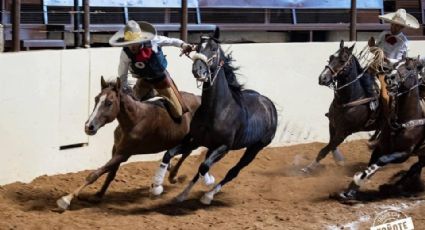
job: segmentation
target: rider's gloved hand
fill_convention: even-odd
[[[371,111],[375,111],[377,110],[379,105],[379,101],[378,100],[374,100],[370,102],[369,106],[371,110]]]
[[[131,87],[126,84],[127,85],[123,85],[122,88],[122,92],[124,92],[126,94],[131,94],[132,92],[132,91]]]
[[[191,45],[187,43],[183,43],[181,46],[182,49],[182,53],[187,54],[193,51],[193,49],[192,45]]]

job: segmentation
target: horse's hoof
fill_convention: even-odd
[[[310,174],[312,171],[313,170],[309,167],[305,167],[300,170],[300,171],[305,174]]]
[[[68,196],[64,196],[57,200],[56,203],[59,208],[63,210],[68,210],[70,206],[72,198],[72,195],[66,195]]]
[[[336,161],[336,164],[339,166],[345,166],[345,160],[340,160],[342,161]]]
[[[338,194],[340,199],[343,200],[351,200],[354,198],[347,192],[341,192]]]
[[[186,200],[186,195],[182,194],[178,195],[178,196],[174,198],[174,200],[176,203],[180,203]]]
[[[200,202],[205,205],[210,205],[213,199],[213,195],[208,194],[210,193],[206,193],[201,197]]]
[[[350,190],[348,191],[341,192],[337,195],[336,199],[340,202],[344,204],[355,204],[357,202],[356,195],[356,191],[352,190]]]
[[[363,172],[358,172],[354,175],[353,180],[353,182],[358,186],[362,186],[364,185],[366,181],[363,175]]]
[[[153,183],[150,189],[151,194],[155,196],[158,196],[162,194],[163,193],[163,189],[164,190],[162,185],[155,185]]]
[[[171,176],[171,173],[168,179],[169,183],[173,184],[177,183],[177,178],[176,180],[175,176]]]
[[[204,183],[207,187],[208,186],[214,185],[215,181],[215,180],[214,176],[208,173],[206,175],[205,173],[204,179]]]

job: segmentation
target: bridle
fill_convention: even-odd
[[[412,86],[408,89],[402,92],[393,92],[390,91],[389,94],[391,99],[390,106],[390,111],[389,122],[390,126],[393,131],[397,130],[401,128],[413,128],[413,127],[425,125],[425,119],[418,119],[410,120],[406,122],[401,124],[397,122],[398,118],[397,114],[398,106],[398,98],[403,95],[410,92],[415,89],[421,84],[419,80],[418,80],[416,84]],[[401,76],[407,76],[402,79],[402,80],[398,82],[397,87],[395,87],[398,91],[398,89],[400,86],[399,82],[403,83],[405,81],[410,77],[416,77],[416,72],[414,69],[406,71],[404,75],[400,72],[397,67],[396,73],[400,75]]]
[[[404,73],[403,75],[397,68],[396,73],[400,75],[401,76],[406,76],[400,82],[402,83],[408,79],[410,77],[416,77],[417,75],[415,70],[414,69],[406,71],[405,75]],[[411,91],[417,88],[421,84],[419,80],[418,79],[417,83],[408,89],[402,92],[398,92],[396,93],[390,92],[393,96],[398,97],[410,92]],[[397,88],[397,92],[400,85],[398,83]],[[420,77],[418,72],[418,78]]]
[[[204,78],[196,78],[197,82],[197,87],[199,88],[202,84],[203,83],[208,82],[210,83],[210,87],[213,86],[215,80],[218,74],[222,68],[224,64],[224,61],[220,59],[221,52],[219,46],[217,50],[209,59],[205,54],[204,54],[198,51],[198,52],[194,54],[191,58],[194,62],[198,60],[204,63],[208,68],[208,76]],[[211,70],[215,62],[216,63],[217,63],[215,67],[216,67],[214,74]]]
[[[356,78],[349,82],[344,84],[344,85],[338,87],[337,84],[337,77],[340,75],[341,71],[345,70],[348,65],[351,64],[351,63],[353,59],[353,54],[351,54],[345,63],[337,70],[336,70],[331,66],[329,64],[325,66],[325,69],[329,69],[329,70],[332,74],[332,82],[331,84],[334,91],[338,91],[352,84],[357,81],[362,77],[364,76],[364,72],[365,73],[367,68],[364,70],[359,74],[358,74]]]
[[[347,60],[343,65],[343,66],[336,71],[333,67],[329,65],[329,64],[325,66],[325,70],[326,68],[330,70],[332,74],[332,78],[336,78],[340,73],[347,65],[351,63],[351,60],[353,55],[351,54]]]

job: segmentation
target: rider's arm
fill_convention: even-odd
[[[120,58],[118,70],[118,75],[121,81],[121,84],[124,86],[128,86],[128,80],[127,82],[129,66],[131,61],[129,57],[127,55],[124,50],[122,50],[120,56]]]
[[[175,38],[171,38],[164,36],[157,35],[153,40],[159,47],[166,46],[182,47],[183,44],[185,44],[185,42],[179,39]]]

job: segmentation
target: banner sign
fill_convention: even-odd
[[[142,7],[163,8],[181,8],[181,0],[90,0],[90,6],[99,7]],[[44,0],[44,5],[49,6],[74,6],[74,0]],[[194,8],[198,6],[198,0],[188,0],[188,8]],[[79,5],[82,6],[82,0],[79,0]]]
[[[230,0],[199,0],[199,7],[222,8],[293,8],[316,9],[347,9],[351,8],[351,0]],[[383,0],[357,0],[357,8],[362,9],[383,9]]]

